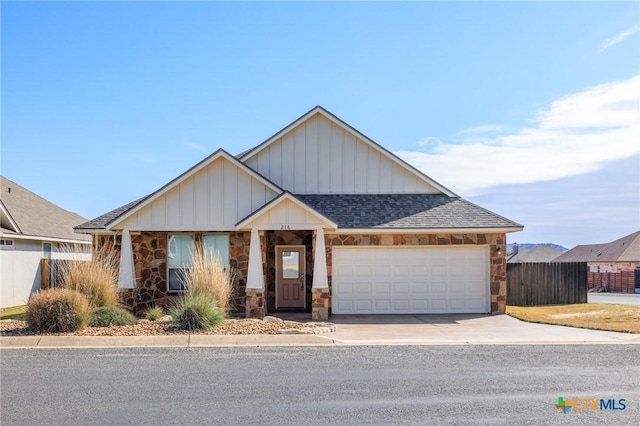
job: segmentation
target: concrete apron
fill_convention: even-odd
[[[599,343],[612,344],[640,344],[640,335],[634,334],[591,330],[569,327],[527,323],[506,315],[461,315],[332,315],[328,321],[336,325],[336,331],[320,336],[339,345],[427,345],[442,344],[453,345],[476,344],[595,344]]]

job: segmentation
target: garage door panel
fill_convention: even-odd
[[[406,295],[410,293],[409,288],[410,290],[410,287],[409,282],[392,282],[391,285],[394,294],[399,295]]]
[[[414,282],[411,286],[411,292],[416,296],[421,297],[425,297],[425,296],[428,292],[429,288],[427,283],[425,282]]]
[[[411,304],[409,299],[395,299],[397,300],[393,300],[393,308],[394,312],[399,313],[410,313],[410,308]]]
[[[460,299],[450,298],[449,301],[449,306],[452,312],[466,312],[466,308],[467,308],[465,299]]]
[[[488,247],[383,247],[333,248],[332,281],[333,291],[333,313],[341,313],[487,313],[489,304],[488,279]]]
[[[355,289],[355,295],[359,295],[370,294],[372,289],[370,288],[372,287],[370,283],[366,282],[367,283],[356,283],[354,287]]]
[[[376,311],[388,313],[388,312],[392,312],[391,308],[392,304],[391,300],[387,299],[385,300],[375,300],[374,306]]]

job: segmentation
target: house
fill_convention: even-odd
[[[548,246],[536,246],[526,249],[519,249],[517,245],[514,245],[512,254],[507,259],[507,263],[544,262],[550,262],[559,256],[564,253],[561,249]]]
[[[609,291],[617,292],[634,293],[636,286],[640,288],[640,230],[612,242],[601,244],[579,245],[568,251],[554,260],[554,262],[587,262],[589,272],[588,277],[588,289],[603,286]]]
[[[107,244],[120,251],[120,284],[131,307],[143,309],[154,304],[166,304],[182,291],[179,269],[188,265],[196,244],[215,252],[235,269],[233,306],[248,317],[262,317],[266,312],[291,309],[310,311],[313,319],[327,319],[330,312],[336,314],[448,313],[503,313],[506,301],[506,233],[520,231],[523,226],[464,200],[318,105],[262,143],[234,157],[220,149],[155,192],[76,227],[76,231],[97,235],[97,244]]]
[[[91,236],[74,233],[73,227],[85,219],[74,213],[65,210],[42,198],[32,192],[4,177],[0,178],[0,308],[26,304],[30,295],[41,287],[41,259],[59,259],[73,257],[90,258],[91,244]]]

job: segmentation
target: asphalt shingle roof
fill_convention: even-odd
[[[446,195],[418,194],[323,194],[303,195],[297,194],[296,197],[320,213],[337,223],[340,228],[420,229],[465,228],[489,228],[522,227],[516,223],[458,197],[450,197]]]
[[[388,229],[498,228],[521,227],[521,225],[458,197],[451,197],[444,195],[418,194],[293,194],[300,200],[315,210],[338,224],[339,228],[346,229],[374,228]],[[105,229],[109,223],[144,201],[148,197],[143,197],[137,200],[113,210],[74,228],[78,231]]]
[[[10,180],[4,177],[0,177],[0,201],[19,229],[10,229],[3,224],[2,229],[3,235],[16,234],[28,236],[56,238],[83,241],[91,240],[90,236],[80,235],[73,231],[73,227],[87,219],[75,213],[67,211]]]
[[[508,258],[507,262],[510,263],[539,262],[549,262],[553,260],[559,256],[564,253],[560,250],[552,247],[538,246],[530,249],[522,249],[516,254]]]
[[[579,245],[555,259],[554,262],[571,262],[575,261],[590,262],[640,262],[640,231],[631,234],[609,243],[603,244]]]
[[[89,230],[93,230],[106,229],[106,225],[123,214],[132,209],[145,200],[149,196],[146,196],[115,209],[100,216],[94,219],[81,224],[73,228],[78,231]]]

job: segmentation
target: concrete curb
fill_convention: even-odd
[[[27,336],[0,336],[0,349],[91,348],[147,348],[151,347],[166,348],[241,347],[259,347],[344,346],[455,346],[482,345],[640,345],[640,341],[636,340],[613,341],[609,340],[595,340],[553,341],[493,339],[480,340],[453,339],[413,340],[408,339],[364,340],[354,340],[338,339],[330,336],[313,334],[244,335],[210,335],[187,334],[170,336]]]
[[[132,347],[175,347],[179,348],[202,347],[256,346],[324,346],[333,344],[331,340],[320,339],[318,335],[312,334],[278,335],[211,335],[183,334],[185,335],[159,336],[20,336],[0,337],[0,349],[25,348],[100,348],[111,347],[115,348]]]

